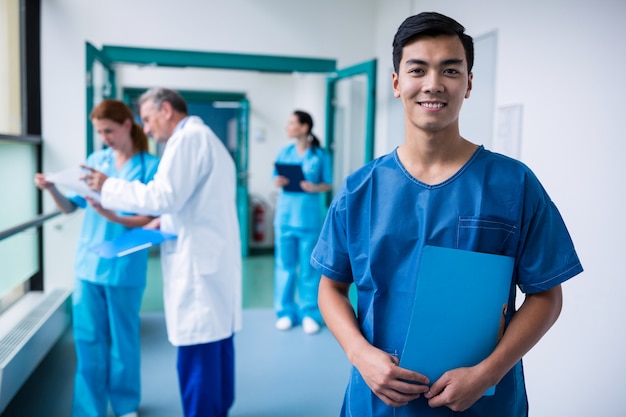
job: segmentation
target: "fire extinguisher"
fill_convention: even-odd
[[[253,240],[256,242],[263,242],[265,237],[265,207],[261,202],[257,202],[254,206],[253,211]]]

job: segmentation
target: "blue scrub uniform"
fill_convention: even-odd
[[[557,209],[532,172],[520,162],[486,150],[481,146],[456,174],[441,184],[427,185],[413,178],[401,164],[396,151],[377,159],[348,177],[332,203],[311,261],[321,273],[333,280],[355,284],[358,296],[357,316],[361,330],[371,344],[393,355],[401,356],[411,315],[405,312],[413,303],[417,271],[423,246],[430,245],[511,256],[516,259],[506,321],[507,326],[515,311],[515,285],[526,293],[535,293],[552,288],[581,272],[582,268],[567,230]],[[455,413],[445,407],[432,409],[422,397],[401,408],[388,407],[372,393],[357,370],[353,368],[344,400],[342,416],[397,416],[438,417],[459,416],[502,417],[526,417],[528,408],[521,360],[507,374],[497,386],[495,396],[483,397],[464,413]]]
[[[128,230],[125,226],[110,222],[96,212],[81,196],[70,196],[71,201],[85,209],[84,219],[80,235],[75,264],[76,281],[73,296],[73,329],[77,359],[74,388],[73,417],[106,417],[108,401],[117,416],[137,410],[140,402],[141,389],[140,382],[140,365],[139,312],[146,283],[147,250],[112,259],[100,258],[88,249],[92,246],[113,238]],[[158,165],[158,158],[145,152],[138,152],[117,171],[112,148],[93,153],[87,159],[86,164],[112,177],[149,182],[153,177]],[[132,213],[117,213],[125,216]]]
[[[310,257],[322,225],[324,213],[324,193],[293,192],[281,190],[277,203],[274,220],[275,240],[275,274],[274,307],[278,317],[290,317],[293,323],[298,323],[303,317],[309,317],[321,324],[321,317],[317,303],[318,286],[321,275],[310,264]],[[279,152],[276,162],[288,164],[298,164],[302,166],[305,179],[315,184],[332,184],[332,170],[328,153],[319,147],[307,149],[303,155],[299,154],[295,144],[290,144]],[[296,284],[299,303],[295,300]]]

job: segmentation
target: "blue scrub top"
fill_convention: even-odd
[[[324,193],[293,192],[281,190],[278,198],[274,220],[275,227],[286,226],[314,230],[319,230],[322,226],[324,211]],[[332,168],[328,152],[318,147],[310,147],[300,156],[295,143],[285,146],[278,154],[276,162],[280,163],[301,165],[306,180],[315,184],[332,184]],[[274,168],[274,176],[279,175]]]
[[[519,161],[486,150],[481,146],[456,174],[441,184],[427,185],[412,177],[399,161],[397,150],[371,162],[348,177],[332,202],[311,261],[322,274],[334,280],[355,284],[358,296],[357,315],[362,332],[369,342],[388,353],[401,356],[411,316],[406,311],[413,306],[417,271],[423,246],[430,245],[512,256],[516,261],[506,320],[507,325],[515,311],[515,286],[528,293],[540,292],[558,285],[581,272],[582,268],[565,225],[557,209],[531,170]],[[373,416],[452,416],[450,409],[430,409],[423,398],[414,401],[408,406],[395,409],[388,407],[373,395],[354,368],[344,403],[344,415]],[[484,397],[462,415],[519,417],[526,416],[527,404],[522,369],[520,361],[497,386],[495,396]]]
[[[68,195],[69,199],[78,206],[85,209],[85,214],[80,234],[75,263],[75,273],[77,278],[99,284],[118,286],[146,286],[147,249],[118,258],[110,259],[101,258],[88,249],[92,246],[110,240],[130,229],[120,224],[111,222],[100,215],[88,204],[84,198],[76,195]],[[98,170],[110,177],[120,178],[129,181],[140,181],[144,183],[151,181],[158,167],[159,159],[151,154],[144,152],[138,152],[117,171],[112,148],[99,151],[95,152],[88,157],[85,164]],[[117,212],[118,215],[130,215],[134,213]]]

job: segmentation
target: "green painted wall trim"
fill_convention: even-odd
[[[280,73],[303,72],[323,73],[336,71],[336,60],[330,59],[244,54],[212,52],[141,48],[105,45],[101,50],[112,62],[162,66],[171,67],[193,67],[259,71]]]

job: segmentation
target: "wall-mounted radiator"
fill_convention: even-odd
[[[30,291],[0,316],[0,412],[1,414],[11,400],[70,324],[71,316],[71,290],[58,289],[47,292]]]

